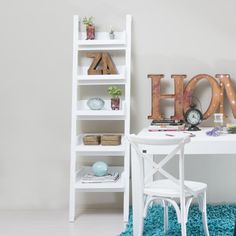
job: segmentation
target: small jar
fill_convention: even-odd
[[[218,128],[222,131],[223,131],[224,123],[224,117],[223,113],[214,113],[214,127],[217,128]]]
[[[87,36],[86,40],[94,40],[95,38],[95,27],[92,25],[87,25],[86,28],[86,32]]]
[[[114,110],[120,110],[120,98],[116,97],[118,98],[111,98],[111,109]]]

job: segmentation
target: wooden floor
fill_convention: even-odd
[[[89,210],[84,213],[73,223],[68,223],[68,217],[67,212],[63,211],[0,211],[0,235],[3,236],[91,236],[115,236],[122,232],[124,227],[122,219],[122,212],[117,210]]]

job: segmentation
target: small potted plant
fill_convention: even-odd
[[[95,28],[94,24],[93,20],[94,22],[94,17],[90,16],[91,17],[86,18],[88,17],[84,17],[83,19],[83,23],[86,27],[86,32],[87,36],[86,40],[94,40],[95,38]]]
[[[110,26],[109,36],[111,40],[112,38],[112,40],[115,39],[114,28],[113,30],[112,26]]]
[[[114,86],[111,86],[108,88],[108,92],[111,97],[112,97],[111,100],[111,109],[114,110],[119,110],[120,108],[120,96],[122,95],[122,91],[121,89]]]

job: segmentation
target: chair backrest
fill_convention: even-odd
[[[181,135],[176,135],[170,136],[162,135],[154,137],[153,136],[147,137],[149,136],[143,136],[131,134],[128,138],[132,148],[134,149],[139,159],[139,162],[142,167],[143,172],[143,163],[144,161],[151,166],[149,173],[145,175],[143,185],[147,184],[150,178],[151,177],[158,172],[159,173],[166,178],[171,180],[175,183],[183,186],[181,187],[193,194],[193,191],[186,186],[184,186],[184,148],[185,144],[190,142],[190,136],[185,134]],[[170,146],[170,150],[168,154],[158,163],[153,160],[148,153],[143,153],[140,149],[140,145],[155,146]],[[179,153],[179,178],[175,177],[163,169],[164,165]],[[158,154],[158,150],[157,152],[152,154]]]
[[[143,136],[132,134],[128,136],[128,138],[131,144],[137,144],[156,145],[177,145],[181,143],[185,144],[186,143],[190,142],[190,137],[188,134],[178,135],[171,135],[169,136],[168,134],[160,136],[155,136],[157,137],[151,136]]]

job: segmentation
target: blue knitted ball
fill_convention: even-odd
[[[105,162],[99,161],[97,162],[95,162],[92,167],[93,172],[95,176],[102,176],[107,175],[108,170],[108,166]]]

